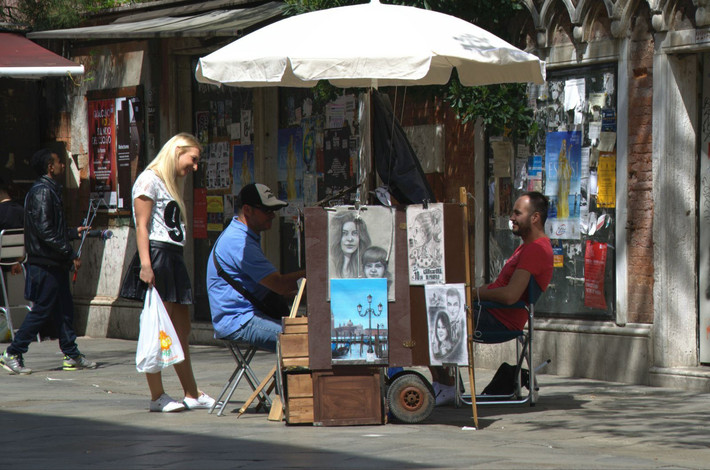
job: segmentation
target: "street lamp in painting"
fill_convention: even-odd
[[[372,335],[371,322],[373,314],[377,317],[381,315],[383,308],[382,303],[379,303],[376,310],[372,308],[372,294],[367,296],[368,307],[363,311],[363,306],[360,304],[357,305],[357,309],[359,316],[363,317],[367,316],[369,321],[368,334],[369,338],[368,353],[371,354],[374,352]]]

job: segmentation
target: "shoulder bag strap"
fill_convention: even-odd
[[[216,268],[218,275],[237,291],[255,307],[262,312],[268,311],[263,302],[258,299],[241,284],[226,273],[219,262],[216,256],[216,247],[222,235],[220,235],[213,249],[212,254],[213,262]]]

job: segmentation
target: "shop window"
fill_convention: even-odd
[[[203,147],[198,171],[193,174],[193,220],[194,260],[202,260],[194,265],[195,320],[211,321],[206,282],[206,263],[213,245],[217,238],[234,216],[234,197],[244,184],[254,182],[253,115],[253,92],[249,89],[230,87],[220,87],[193,82],[194,134]]]
[[[515,199],[526,190],[542,191],[551,201],[545,229],[553,245],[555,267],[552,282],[536,307],[536,312],[551,317],[595,318],[600,319],[613,317],[615,308],[616,134],[616,70],[613,65],[548,72],[546,84],[528,86],[528,101],[540,131],[532,143],[519,142],[507,137],[490,137],[488,148],[488,278],[492,281],[520,241],[509,229],[508,220]]]
[[[355,191],[342,193],[345,189],[354,187],[357,162],[358,110],[358,97],[347,93],[327,102],[316,99],[313,89],[279,88],[278,166],[277,170],[278,188],[278,197],[289,202],[289,206],[280,212],[281,218],[281,268],[284,273],[305,268],[305,251],[303,247],[303,208],[315,205],[319,201],[329,199],[327,206],[354,202]]]

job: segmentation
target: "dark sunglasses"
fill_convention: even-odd
[[[279,208],[275,208],[263,206],[259,205],[260,206],[252,206],[255,208],[267,214],[278,212]]]

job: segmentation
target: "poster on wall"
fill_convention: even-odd
[[[251,183],[255,182],[254,157],[254,152],[253,145],[241,145],[234,143],[232,144],[233,164],[233,179],[232,192],[235,196],[240,192],[241,188]]]
[[[324,169],[324,183],[322,189],[318,196],[320,200],[338,193],[353,184],[353,171],[351,167],[351,163],[349,147],[348,143],[350,134],[348,127],[337,129],[325,129],[324,134],[323,161]],[[334,204],[345,204],[344,198],[337,201],[333,201]]]
[[[616,197],[615,189],[616,185],[616,156],[614,152],[599,152],[599,161],[597,171],[597,206],[604,208],[614,208]]]
[[[331,301],[331,352],[333,364],[388,364],[388,324],[387,283],[386,279],[330,279]]]
[[[569,132],[551,132],[547,133],[545,164],[545,173],[546,177],[545,194],[550,199],[550,208],[545,228],[547,235],[552,239],[580,239],[581,170],[582,153],[581,149],[582,135],[581,131],[571,131]]]
[[[89,100],[88,105],[89,139],[90,198],[95,199],[103,199],[112,210],[117,208],[118,198],[116,190],[116,164],[115,141],[115,111],[116,99],[105,99],[103,100]]]
[[[142,132],[143,126],[142,103],[138,97],[122,97],[116,99],[115,115],[116,131],[116,150],[117,172],[116,178],[117,204],[118,209],[131,210],[132,186],[133,181],[131,175],[137,173],[138,159],[142,151]]]
[[[224,201],[221,195],[215,196],[207,196],[206,199],[207,207],[206,205],[207,221],[207,231],[216,232],[221,232],[223,229],[223,223]]]
[[[409,285],[441,284],[445,283],[444,240],[443,203],[430,204],[425,208],[421,205],[408,205],[406,211],[408,249]]]
[[[195,128],[196,130],[195,135],[198,141],[203,147],[207,145],[209,141],[210,111],[200,111],[195,113]]]
[[[296,215],[298,208],[303,208],[303,178],[304,168],[302,156],[303,145],[302,138],[303,140],[302,130],[299,126],[294,128],[280,129],[278,133],[278,198],[289,202],[289,206],[283,210],[285,215]]]
[[[584,269],[585,278],[584,281],[584,306],[604,310],[607,309],[604,290],[604,281],[607,253],[607,244],[593,241],[587,239],[585,248]]]
[[[395,211],[391,208],[380,206],[362,206],[358,211],[352,206],[338,206],[336,209],[328,212],[328,223],[329,231],[328,278],[385,278],[387,288],[387,300],[395,301],[394,278],[395,254]]]
[[[427,312],[429,337],[430,365],[454,364],[463,365],[468,365],[468,354],[465,340],[466,336],[465,301],[465,284],[447,284],[443,285],[425,285],[426,308]]]
[[[193,227],[192,231],[194,239],[204,239],[208,237],[207,230],[207,193],[205,188],[197,188],[192,192],[194,193],[193,214]]]

